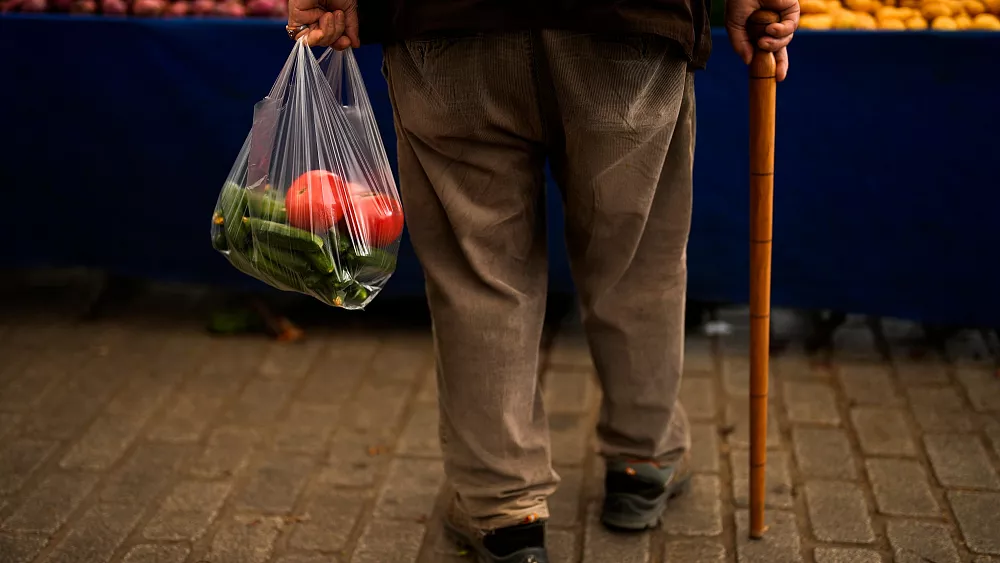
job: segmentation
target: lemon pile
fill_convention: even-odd
[[[806,29],[916,30],[929,29],[942,30],[985,30],[1000,31],[1000,0],[800,0],[801,16],[800,27]]]

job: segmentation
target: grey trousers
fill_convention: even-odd
[[[548,31],[538,33],[483,34],[407,42],[385,48],[385,69],[395,114],[401,191],[410,236],[425,273],[437,355],[441,440],[447,476],[463,510],[484,530],[511,525],[532,517],[547,518],[546,500],[560,481],[551,464],[548,427],[537,375],[547,286],[547,244],[544,225],[544,165],[548,159],[563,196],[567,225],[566,238],[585,329],[603,392],[598,434],[602,455],[661,460],[689,448],[688,421],[677,399],[682,369],[687,240],[690,226],[695,118],[693,75],[670,41],[651,35],[606,35]]]

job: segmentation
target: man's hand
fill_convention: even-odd
[[[757,47],[776,53],[777,71],[777,80],[781,81],[786,77],[789,66],[787,48],[798,25],[800,14],[799,0],[727,0],[726,9],[726,27],[733,49],[748,65],[752,58],[754,48],[746,30],[746,24],[750,14],[759,9],[772,10],[780,15],[780,21],[766,27],[766,33],[760,40]]]
[[[349,47],[360,48],[357,0],[288,0],[288,27],[293,28],[306,24],[310,28],[303,31],[295,38],[297,39],[307,34],[307,43],[312,46],[331,46],[340,51]]]

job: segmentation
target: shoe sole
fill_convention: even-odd
[[[612,511],[607,510],[607,504],[602,512],[601,521],[607,527],[615,531],[632,532],[641,532],[658,527],[670,501],[687,491],[690,487],[690,475],[679,482],[667,487],[662,495],[656,499],[652,500],[636,495],[622,493],[613,495],[614,501],[619,507]]]

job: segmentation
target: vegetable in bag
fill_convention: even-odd
[[[268,96],[254,107],[254,124],[219,195],[212,219],[211,244],[239,270],[277,288],[311,295],[329,305],[351,309],[363,309],[383,288],[395,270],[397,252],[404,225],[402,207],[357,64],[351,50],[339,52],[328,49],[318,61],[303,40],[298,41]]]

